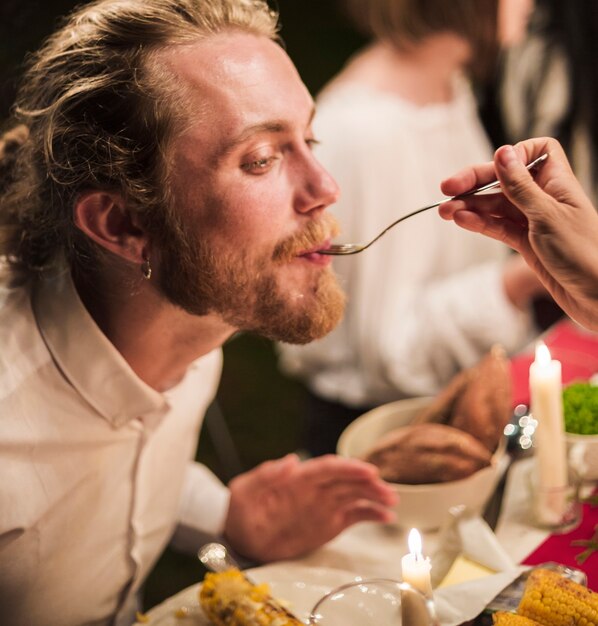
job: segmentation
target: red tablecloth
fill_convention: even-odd
[[[577,380],[587,380],[594,374],[598,372],[598,334],[583,330],[568,319],[558,323],[549,330],[543,339],[550,351],[553,358],[561,361],[563,385]],[[511,361],[511,372],[513,387],[513,395],[514,405],[521,404],[529,405],[529,367],[534,358],[534,354],[531,350],[514,357]]]
[[[598,592],[598,551],[594,553],[582,564],[578,563],[575,559],[585,548],[581,546],[571,546],[573,540],[588,540],[593,536],[598,520],[598,506],[592,506],[584,503],[582,523],[575,529],[564,534],[550,536],[537,548],[522,561],[523,564],[534,565],[552,561],[584,571],[588,578],[588,588]]]

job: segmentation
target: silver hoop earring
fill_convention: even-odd
[[[141,271],[143,275],[146,280],[150,280],[152,275],[152,269],[151,267],[149,258],[148,258],[143,261],[143,262],[141,266]]]

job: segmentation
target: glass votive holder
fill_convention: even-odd
[[[582,517],[582,507],[580,502],[578,484],[569,484],[559,487],[546,487],[535,480],[532,485],[532,505],[533,519],[536,526],[548,530],[552,533],[566,533],[578,526]]]
[[[364,579],[343,585],[329,592],[320,599],[310,612],[308,624],[320,626],[438,626],[433,601],[409,584],[390,579]]]

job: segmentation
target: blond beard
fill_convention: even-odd
[[[336,234],[337,228],[335,220],[330,215],[325,215],[316,222],[310,222],[303,231],[280,242],[269,257],[253,261],[241,251],[215,255],[205,241],[192,242],[190,237],[181,228],[175,236],[173,232],[162,250],[159,284],[162,291],[169,300],[194,315],[219,314],[225,322],[237,329],[256,333],[273,340],[297,344],[304,344],[324,336],[338,324],[344,312],[345,297],[332,270],[328,267],[321,270],[313,290],[298,300],[290,298],[288,291],[277,283],[276,270],[295,258],[297,254]]]

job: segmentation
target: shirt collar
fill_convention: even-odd
[[[120,427],[133,418],[168,409],[163,396],[140,379],[119,352],[101,331],[81,301],[69,273],[66,269],[58,274],[38,280],[33,289],[33,310],[42,336],[53,358],[63,374],[84,399],[115,427]]]

